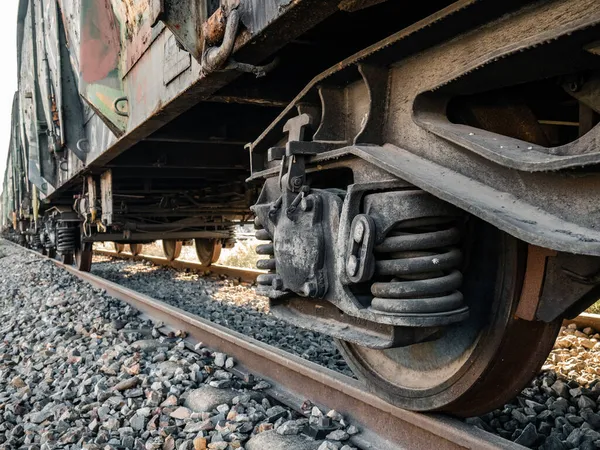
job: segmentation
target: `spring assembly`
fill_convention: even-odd
[[[371,291],[374,296],[371,305],[371,309],[392,314],[427,314],[449,312],[464,307],[462,294],[458,290],[462,283],[462,275],[459,269],[462,259],[461,251],[458,247],[461,237],[461,231],[444,217],[437,220],[397,226],[389,232],[383,242],[375,247],[377,275],[392,280],[385,282],[377,282],[372,285]]]
[[[32,247],[38,249],[43,247],[40,234],[35,234],[34,236],[33,234]]]
[[[56,249],[59,254],[66,254],[74,251],[76,247],[76,244],[78,228],[74,227],[70,227],[65,225],[59,225],[56,230],[57,242]]]
[[[258,260],[256,265],[259,270],[268,270],[268,274],[262,274],[257,277],[257,291],[263,295],[268,295],[271,290],[281,290],[281,278],[277,276],[274,255],[274,248],[270,234],[264,228],[258,219],[256,217],[254,224],[256,231],[255,235],[258,240],[267,241],[270,243],[258,245],[256,249],[256,254],[268,256],[268,259],[264,259]]]

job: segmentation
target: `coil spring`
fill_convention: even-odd
[[[281,288],[280,283],[282,279],[276,275],[276,265],[274,257],[274,248],[270,234],[264,228],[258,219],[256,217],[254,224],[256,231],[255,236],[258,240],[267,241],[270,243],[257,245],[256,254],[263,255],[270,257],[267,259],[258,260],[256,265],[259,270],[269,270],[268,274],[262,274],[257,277],[258,290],[265,293],[271,290],[271,288],[278,290]]]
[[[372,309],[388,313],[404,314],[408,313],[427,314],[452,311],[463,307],[463,296],[457,289],[462,285],[462,274],[458,269],[462,261],[461,251],[457,246],[461,238],[460,230],[448,222],[448,219],[441,218],[433,223],[429,222],[423,225],[397,226],[390,232],[382,243],[375,247],[375,252],[385,258],[376,261],[376,273],[380,276],[393,276],[390,282],[375,282],[370,289],[374,297],[371,305]]]
[[[35,248],[40,248],[42,247],[42,243],[40,234],[36,234],[33,236],[32,245]]]
[[[76,245],[77,233],[78,229],[74,227],[63,226],[59,226],[56,230],[56,238],[57,242],[56,249],[58,253],[63,254],[69,253],[75,251]]]

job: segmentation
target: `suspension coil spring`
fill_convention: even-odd
[[[433,223],[429,221],[423,225],[415,224],[396,226],[375,249],[377,257],[376,272],[381,277],[392,277],[390,281],[374,283],[371,288],[373,298],[371,308],[378,311],[394,314],[427,314],[449,312],[464,307],[463,296],[458,290],[462,283],[462,273],[458,270],[462,261],[462,254],[458,245],[461,239],[461,231],[451,223],[448,223],[448,218],[441,218]]]
[[[256,254],[268,256],[268,259],[264,259],[258,260],[256,265],[259,270],[268,270],[268,274],[262,274],[257,277],[258,292],[265,295],[273,289],[277,290],[281,290],[281,278],[276,273],[276,265],[274,257],[274,246],[272,242],[272,238],[266,229],[262,225],[256,217],[254,224],[256,231],[255,236],[258,240],[265,241],[270,241],[266,244],[261,244],[256,247]]]
[[[42,243],[40,234],[35,234],[34,236],[33,234],[32,246],[35,248],[40,248],[43,246]]]
[[[69,253],[74,251],[76,247],[77,234],[78,228],[74,227],[64,226],[58,226],[56,230],[56,238],[57,242],[56,249],[58,253],[63,254]]]

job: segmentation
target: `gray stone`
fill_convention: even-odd
[[[129,421],[132,428],[137,431],[140,431],[144,429],[146,425],[146,418],[143,416],[136,413]]]
[[[155,339],[147,339],[145,340],[140,340],[133,343],[130,345],[135,349],[141,351],[147,352],[151,352],[161,347],[165,347],[166,346]]]
[[[581,441],[584,435],[584,431],[582,429],[578,428],[577,429],[573,429],[568,436],[565,441],[570,447],[571,448],[577,447]]]
[[[570,394],[569,393],[569,389],[568,385],[561,380],[557,380],[552,384],[551,388],[559,397],[568,398]]]
[[[171,361],[164,361],[166,362],[162,362],[157,365],[157,369],[168,379],[172,378],[175,374],[176,370],[182,367],[181,365],[175,362]]]
[[[326,436],[326,439],[336,441],[343,441],[349,439],[349,434],[345,431],[340,429],[334,431],[330,433]]]
[[[31,422],[35,424],[40,424],[50,418],[53,417],[53,413],[49,411],[41,411],[39,412],[31,413],[29,416],[30,423]]]
[[[140,381],[141,380],[137,377],[132,377],[130,378],[122,381],[118,383],[114,386],[112,388],[113,391],[125,391],[134,388]]]
[[[567,450],[567,448],[563,442],[554,435],[552,435],[545,439],[543,449],[546,450]]]
[[[588,397],[584,395],[581,395],[578,399],[577,404],[580,409],[589,408],[595,409],[596,407],[596,402]]]
[[[526,447],[530,447],[538,440],[539,436],[536,429],[536,427],[531,423],[526,426],[522,432],[515,441],[515,443],[522,445]]]
[[[253,387],[253,390],[263,390],[271,388],[271,385],[267,382],[263,380],[259,382]]]
[[[350,425],[346,430],[347,433],[351,436],[359,433],[359,431],[357,427],[353,425]]]
[[[314,441],[300,435],[281,435],[272,430],[260,433],[250,438],[244,446],[246,450],[311,450],[315,450],[319,447],[320,441]]]
[[[318,448],[318,450],[339,450],[339,446],[335,443],[328,441],[324,441]]]
[[[210,419],[208,419],[201,422],[188,422],[184,428],[184,432],[189,433],[196,433],[202,431],[209,431],[214,429],[215,427],[213,423]]]
[[[169,414],[171,418],[178,419],[185,419],[189,418],[192,413],[192,412],[189,408],[183,407],[178,407],[177,409]]]
[[[235,391],[227,389],[217,389],[203,384],[200,388],[190,391],[183,405],[195,412],[210,412],[218,406],[225,403],[229,404],[237,394]]]
[[[214,365],[221,368],[225,366],[227,355],[223,353],[216,352],[214,355]]]
[[[276,429],[276,432],[281,435],[296,435],[300,433],[304,427],[304,424],[301,423],[294,420],[290,420],[285,422]]]

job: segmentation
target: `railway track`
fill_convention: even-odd
[[[199,342],[215,350],[226,353],[238,362],[234,370],[238,376],[256,375],[266,380],[273,386],[268,393],[279,401],[298,411],[305,400],[321,402],[343,414],[361,429],[361,433],[353,438],[352,444],[362,449],[468,449],[522,449],[523,447],[455,419],[433,414],[418,414],[398,408],[367,392],[361,383],[315,364],[193,315],[185,311],[91,274],[77,271],[74,267],[51,260],[58,266],[96,287],[103,289],[110,295],[131,305],[152,319],[163,324],[160,330],[167,333],[177,330],[185,330],[187,344],[192,347]],[[212,267],[213,273],[222,268]]]
[[[128,253],[120,253],[104,250],[94,250],[94,254],[127,260],[142,261],[149,261],[160,266],[171,267],[175,269],[185,269],[201,273],[211,273],[217,275],[225,275],[229,277],[236,278],[248,282],[255,282],[257,276],[265,271],[250,269],[243,269],[229,266],[215,265],[205,267],[191,261],[177,260],[170,261],[165,258],[142,254],[135,256]],[[565,319],[562,324],[566,326],[572,323],[576,324],[580,328],[590,327],[595,329],[600,330],[600,314],[583,313],[572,319]]]
[[[180,270],[186,269],[192,271],[205,274],[209,273],[217,275],[223,275],[243,281],[251,283],[255,282],[258,275],[265,273],[264,271],[219,265],[212,265],[207,267],[191,261],[179,260],[178,259],[170,261],[165,258],[142,254],[138,255],[134,255],[127,253],[119,253],[106,250],[99,250],[95,249],[93,254],[122,259],[138,261],[149,261],[157,265],[174,268]]]

